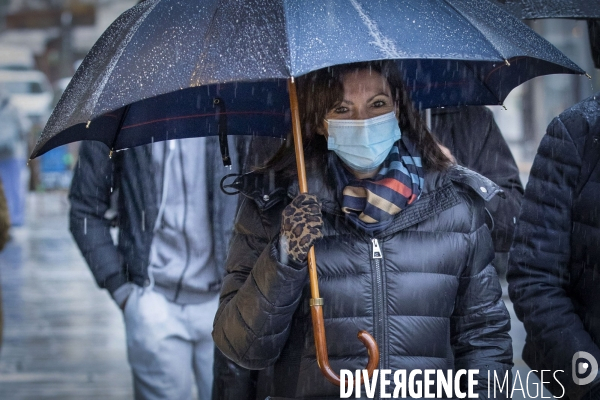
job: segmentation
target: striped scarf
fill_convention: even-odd
[[[368,233],[373,233],[373,230],[387,226],[392,217],[416,201],[420,196],[424,183],[421,159],[413,145],[400,139],[395,143],[383,164],[382,168],[374,178],[359,180],[355,178],[348,172],[336,174],[339,183],[343,188],[341,196],[342,210],[354,224]]]

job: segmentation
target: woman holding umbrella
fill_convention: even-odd
[[[445,156],[413,108],[394,62],[369,62],[322,69],[298,79],[300,109],[306,151],[308,184],[315,195],[299,194],[291,150],[285,147],[265,168],[240,178],[236,183],[244,195],[226,265],[227,270],[213,332],[216,344],[229,359],[249,369],[264,369],[274,364],[273,374],[256,398],[266,395],[288,398],[337,398],[340,389],[326,381],[317,365],[312,335],[306,261],[309,250],[314,244],[322,293],[325,328],[330,340],[327,347],[333,371],[364,369],[369,355],[355,337],[357,329],[371,331],[380,348],[379,368],[392,370],[479,370],[476,392],[487,398],[487,371],[500,377],[510,373],[512,362],[509,315],[501,299],[501,290],[494,268],[489,265],[494,255],[489,229],[485,224],[484,202],[499,192],[496,185],[473,172],[453,165]]]

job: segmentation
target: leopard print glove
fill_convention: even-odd
[[[321,231],[323,224],[321,212],[321,206],[316,196],[308,194],[300,194],[289,204],[285,208],[282,213],[281,239],[280,239],[283,251],[286,251],[289,258],[297,263],[304,263],[307,258],[308,251],[323,235]]]

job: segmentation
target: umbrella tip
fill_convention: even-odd
[[[29,166],[31,161],[31,158],[29,158],[26,164],[26,166]]]
[[[591,80],[592,78],[586,71],[585,75],[587,78]]]
[[[503,109],[506,110],[507,110],[507,108],[503,103],[502,105]]]
[[[506,65],[509,66],[511,65],[509,61],[506,59],[504,60]]]
[[[89,128],[89,127],[91,123],[91,122],[92,121],[88,120],[86,125],[86,129]]]
[[[112,148],[109,153],[109,159],[112,159],[113,152]]]

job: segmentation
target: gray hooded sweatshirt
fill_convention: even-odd
[[[153,289],[162,294],[170,301],[180,304],[198,304],[213,298],[218,294],[221,282],[221,274],[213,254],[213,238],[211,232],[206,176],[205,149],[205,138],[187,139],[153,143],[152,151],[159,208],[154,228],[149,258],[148,276]],[[113,296],[117,303],[122,304],[134,288],[133,283],[127,283],[116,290]]]

